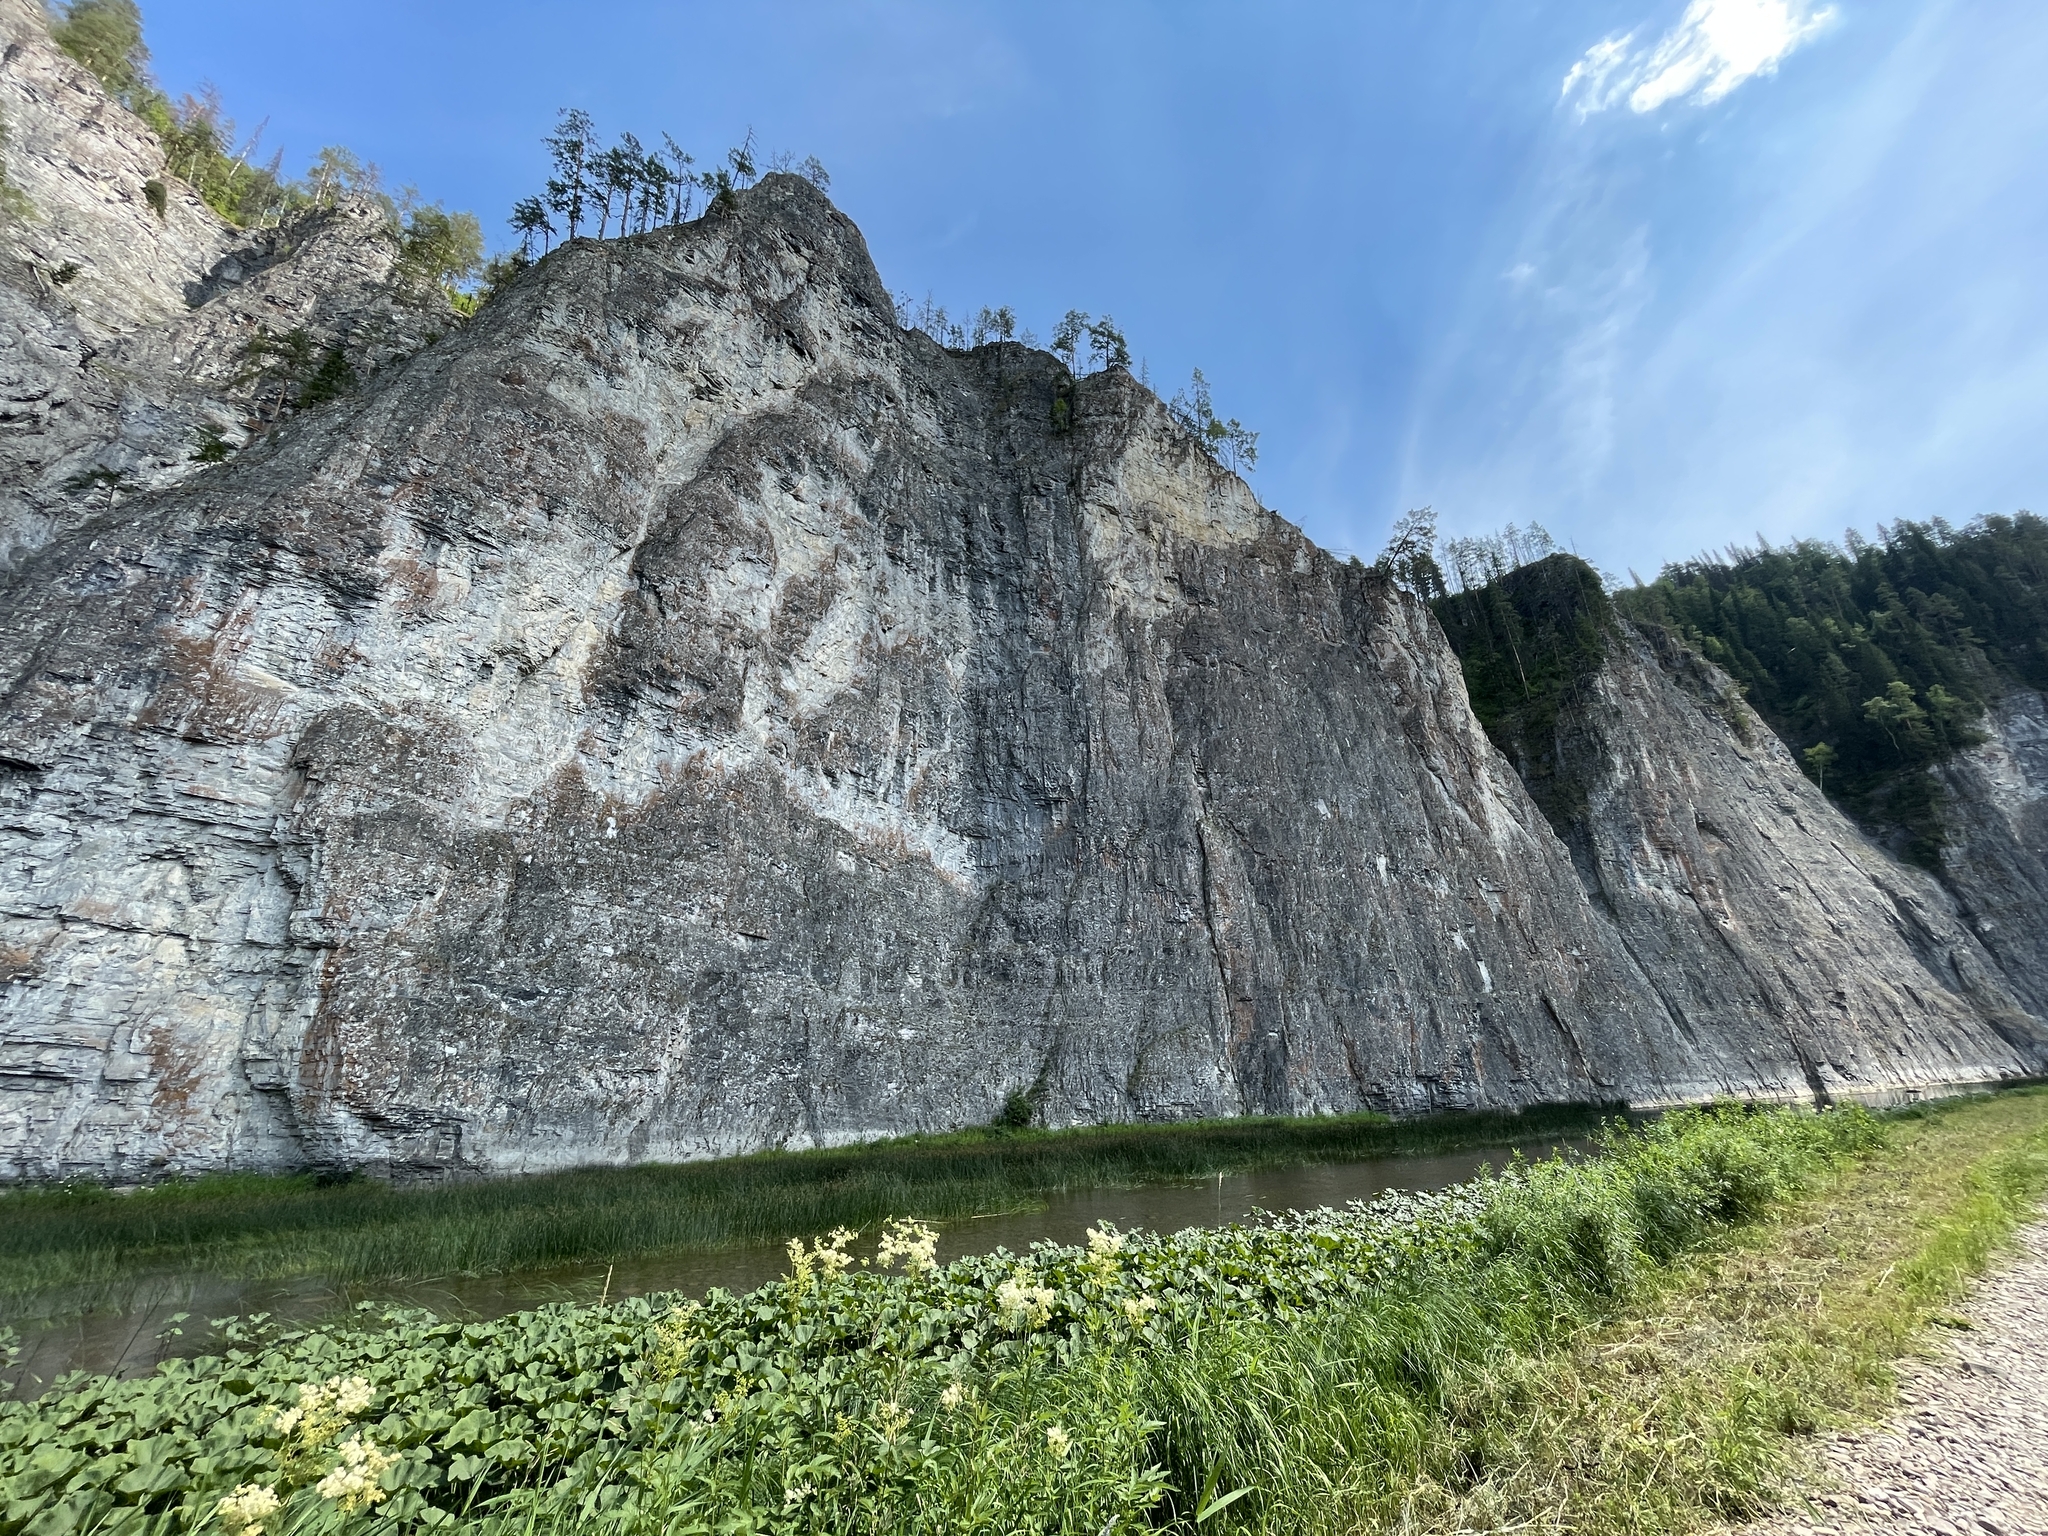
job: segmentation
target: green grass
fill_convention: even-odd
[[[459,1524],[506,1532],[861,1532],[1348,1531],[1396,1520],[1424,1482],[1472,1472],[1459,1406],[1478,1384],[1568,1349],[1582,1330],[1619,1315],[1698,1245],[1814,1191],[1838,1168],[1881,1149],[1884,1128],[1860,1109],[1819,1114],[1680,1111],[1637,1131],[1614,1129],[1600,1158],[1521,1164],[1454,1190],[1240,1226],[983,1256],[891,1274],[842,1265],[831,1241],[804,1252],[789,1278],[747,1295],[551,1307],[486,1323],[446,1323],[420,1313],[389,1313],[374,1326],[243,1337],[223,1358],[168,1362],[142,1381],[75,1376],[33,1404],[0,1404],[0,1491],[28,1536],[168,1534],[216,1519],[221,1499],[249,1484],[277,1495],[270,1536],[314,1536],[356,1525],[368,1536]],[[337,1469],[369,1445],[380,1480],[373,1508],[345,1508]],[[283,1422],[275,1411],[310,1395],[309,1411]]]
[[[1651,1275],[1621,1313],[1577,1331],[1561,1348],[1499,1361],[1462,1383],[1435,1428],[1435,1448],[1404,1485],[1400,1515],[1413,1531],[1523,1528],[1549,1532],[1681,1532],[1709,1528],[1796,1501],[1817,1473],[1820,1434],[1879,1418],[1894,1403],[1896,1361],[1922,1347],[1931,1326],[1956,1323],[1950,1309],[2048,1195],[2048,1090],[2034,1088],[1886,1116],[1889,1145],[1880,1155],[1840,1167],[1805,1197],[1757,1225],[1737,1226]]]
[[[1581,1533],[1691,1532],[1781,1504],[1810,1469],[1819,1432],[1884,1410],[1897,1357],[1915,1347],[2048,1191],[2048,1092],[2031,1089],[1905,1114],[1685,1111],[1608,1135],[1602,1157],[1521,1164],[1448,1192],[1243,1226],[985,1256],[894,1274],[840,1265],[815,1243],[789,1278],[747,1295],[555,1306],[479,1324],[395,1311],[358,1326],[228,1337],[223,1358],[170,1361],[142,1381],[75,1376],[35,1403],[0,1403],[0,1512],[26,1536],[161,1536],[218,1523],[221,1498],[251,1483],[279,1497],[267,1536],[397,1536],[443,1528],[489,1536],[684,1536],[690,1532],[1272,1532],[1532,1530]],[[377,1500],[350,1511],[330,1490],[354,1436],[376,1449]],[[275,1414],[320,1381],[354,1405],[284,1423]]]
[[[1457,1114],[1396,1121],[1377,1115],[1257,1119],[1056,1131],[971,1131],[823,1151],[764,1154],[696,1163],[596,1169],[401,1189],[366,1179],[324,1184],[315,1178],[224,1175],[118,1194],[89,1186],[23,1190],[0,1197],[0,1310],[39,1294],[115,1285],[154,1273],[201,1273],[258,1280],[314,1274],[339,1282],[510,1272],[767,1242],[839,1227],[870,1228],[891,1215],[943,1219],[1028,1208],[1051,1191],[1192,1179],[1250,1169],[1443,1152],[1533,1138],[1589,1134],[1601,1112],[1582,1106],[1511,1113]]]

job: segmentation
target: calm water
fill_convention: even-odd
[[[305,1324],[338,1318],[362,1302],[423,1306],[443,1316],[486,1319],[545,1303],[666,1292],[700,1295],[716,1286],[743,1293],[787,1273],[787,1261],[781,1245],[763,1245],[518,1274],[395,1284],[336,1284],[313,1277],[290,1281],[230,1282],[207,1276],[179,1276],[139,1284],[121,1307],[15,1322],[23,1340],[14,1391],[31,1395],[69,1369],[141,1375],[164,1357],[205,1352],[208,1319],[259,1314]],[[1125,1230],[1169,1231],[1230,1224],[1259,1211],[1306,1210],[1372,1198],[1390,1189],[1436,1190],[1470,1179],[1485,1165],[1499,1165],[1513,1148],[1498,1147],[1451,1154],[1286,1168],[1219,1176],[1200,1183],[1080,1190],[1051,1194],[1038,1209],[940,1223],[940,1261],[1002,1249],[1023,1253],[1035,1242],[1081,1244],[1088,1227],[1108,1221]],[[1522,1145],[1528,1155],[1582,1147],[1562,1141]]]

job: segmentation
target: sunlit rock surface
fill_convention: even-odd
[[[1584,791],[1584,809],[1562,828],[1593,898],[1694,1049],[1725,1081],[1760,1080],[1779,1072],[1789,1050],[1814,1098],[1916,1090],[2041,1070],[2047,1043],[1997,962],[1961,919],[1950,895],[1930,876],[1895,862],[1866,839],[1799,771],[1782,741],[1748,710],[1726,674],[1666,638],[1624,625],[1607,661],[1559,729],[1562,770]]]
[[[1921,1090],[2024,1072],[2012,992],[1932,890],[1852,840],[1775,747],[1699,706],[1687,661],[1629,648],[1579,726],[1604,790],[1590,828],[1560,837],[1471,715],[1458,665],[1430,612],[1370,571],[1323,553],[1198,451],[1150,393],[1118,369],[1073,384],[1050,356],[1010,344],[952,354],[899,325],[856,229],[804,181],[772,176],[725,215],[631,239],[559,249],[457,333],[170,484],[44,518],[0,588],[0,1174],[145,1178],[173,1169],[350,1165],[416,1175],[709,1155],[982,1123],[1018,1091],[1049,1121]]]
[[[0,121],[5,123],[7,180],[28,201],[24,213],[0,216],[0,569],[15,562],[62,530],[137,493],[172,485],[201,467],[193,457],[211,434],[237,446],[284,413],[291,366],[274,345],[294,332],[312,364],[338,346],[357,375],[371,378],[455,323],[447,298],[424,284],[393,280],[399,250],[381,207],[361,197],[302,214],[280,229],[237,231],[170,172],[155,133],[106,94],[95,76],[52,44],[38,0],[0,0]],[[163,191],[161,214],[150,203],[151,182]]]

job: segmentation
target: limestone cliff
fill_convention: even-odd
[[[1914,1089],[2022,1073],[2010,993],[1945,907],[1845,835],[1774,751],[1702,706],[1683,659],[1621,647],[1567,746],[1587,756],[1589,831],[1561,838],[1472,715],[1457,659],[1427,607],[1266,511],[1120,369],[1075,381],[1050,356],[1009,344],[951,353],[899,325],[857,230],[805,181],[772,176],[722,214],[647,236],[560,248],[453,335],[173,484],[55,517],[0,585],[0,1173],[144,1177],[165,1169],[348,1165],[421,1173],[692,1156],[976,1123],[1022,1091],[1047,1121]]]
[[[1610,654],[1560,732],[1565,770],[1586,793],[1583,814],[1562,829],[1590,893],[1687,1037],[1729,1078],[1756,1077],[1789,1049],[1816,1098],[1861,1093],[2041,1070],[2048,1047],[1999,964],[1959,918],[1950,896],[1928,875],[1895,862],[1868,841],[1798,770],[1783,743],[1747,711],[1726,675],[1662,635],[1622,625]],[[2012,1050],[2009,1056],[1984,1037],[1986,1024]]]
[[[96,77],[54,46],[38,0],[0,0],[0,121],[6,128],[5,169],[27,207],[0,217],[0,568],[90,513],[141,491],[173,485],[200,467],[194,456],[209,433],[236,447],[286,415],[303,361],[339,347],[359,377],[391,365],[456,320],[444,295],[395,274],[398,249],[379,206],[359,197],[303,214],[281,229],[241,231],[226,223],[167,168],[162,147],[148,126],[107,96]],[[300,359],[275,345],[295,333]]]
[[[1945,842],[1940,878],[1955,894],[1969,927],[1999,965],[2020,1001],[2035,1019],[2048,1019],[2048,855],[2048,702],[2035,690],[2014,687],[1994,704],[1983,722],[1984,742],[1943,766]]]

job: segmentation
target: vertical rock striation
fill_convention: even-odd
[[[1049,356],[1009,344],[951,353],[900,326],[856,229],[804,181],[772,176],[722,215],[641,237],[561,248],[459,330],[369,383],[147,493],[52,514],[0,583],[0,1171],[13,1178],[332,1164],[425,1174],[706,1155],[979,1123],[1019,1091],[1050,1121],[1920,1089],[2024,1071],[1996,968],[1932,893],[1857,844],[1776,750],[1703,705],[1696,665],[1629,636],[1558,736],[1590,808],[1561,838],[1472,714],[1456,657],[1428,608],[1267,512],[1120,369],[1075,382]],[[218,295],[127,345],[207,330]],[[374,263],[334,281],[378,292]]]
[[[1982,724],[1986,740],[1942,766],[1945,840],[1941,878],[1958,900],[1969,927],[1998,964],[2020,1001],[2035,1019],[2048,1019],[2048,877],[2048,701],[2032,689],[2014,688],[1993,704]]]
[[[1948,894],[1929,876],[1894,862],[1866,839],[1798,770],[1783,742],[1749,712],[1726,674],[1664,636],[1621,625],[1610,655],[1560,730],[1561,767],[1585,792],[1583,816],[1562,828],[1591,895],[1715,1077],[1816,1097],[1920,1090],[2041,1070],[2045,1045],[1999,965],[1962,922]],[[1804,1082],[1784,1082],[1787,1057],[1797,1065]]]

